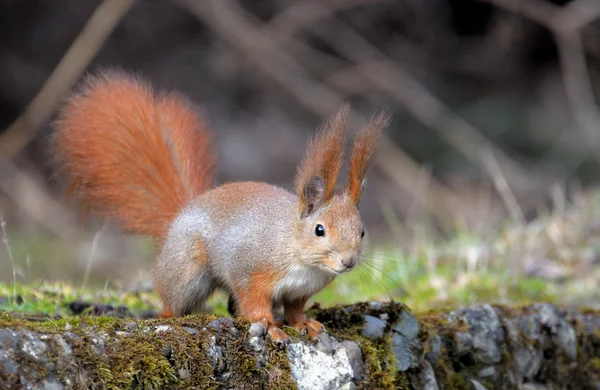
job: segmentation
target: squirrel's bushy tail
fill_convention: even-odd
[[[200,119],[184,97],[171,93],[155,93],[148,84],[122,72],[110,71],[88,78],[81,89],[71,96],[54,124],[55,131],[52,146],[59,174],[69,179],[68,195],[76,198],[85,210],[119,221],[124,230],[149,236],[161,241],[165,237],[170,223],[179,211],[193,198],[204,192],[211,186],[214,157],[210,150],[210,137]]]

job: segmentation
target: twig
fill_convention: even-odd
[[[66,242],[72,241],[78,235],[77,230],[72,228],[68,217],[71,213],[65,210],[64,206],[51,197],[35,180],[15,166],[12,162],[8,161],[2,164],[2,170],[0,174],[0,190],[2,191],[23,210],[27,212],[33,219]]]
[[[12,269],[13,283],[13,302],[16,303],[17,301],[17,296],[16,289],[17,291],[16,276],[16,270],[13,256],[8,237],[6,230],[6,222],[3,213],[0,213],[0,225],[3,234],[2,241],[6,247],[10,263]]]
[[[572,2],[566,6],[561,7],[539,0],[480,0],[488,2],[526,17],[548,28],[553,32],[558,49],[564,84],[570,106],[581,135],[589,146],[590,152],[600,159],[598,148],[600,148],[600,135],[598,131],[598,123],[600,123],[600,113],[593,93],[585,59],[584,47],[581,41],[580,30],[592,21],[600,16],[600,1],[594,0],[579,0]]]
[[[579,30],[600,16],[600,2],[596,0],[580,0],[574,1],[565,6],[561,7],[557,6],[546,1],[538,0],[480,0],[508,10],[526,17],[538,23],[547,27],[551,30],[558,33],[565,33]]]
[[[600,116],[590,84],[590,79],[586,64],[583,46],[578,32],[570,31],[569,32],[557,34],[556,39],[563,76],[563,80],[568,99],[573,114],[582,136],[591,149],[594,154],[599,158],[600,134],[597,130],[600,123]]]
[[[357,64],[356,68],[365,77],[406,107],[413,116],[426,125],[435,130],[458,151],[471,161],[477,164],[483,163],[477,150],[486,149],[491,150],[498,159],[501,166],[509,178],[520,184],[530,184],[534,181],[530,174],[496,147],[488,140],[472,125],[461,117],[453,113],[436,97],[432,94],[420,83],[397,64],[388,59],[381,51],[372,45],[349,26],[338,19],[331,12],[327,30],[322,30],[317,27],[313,27],[312,31],[343,55]],[[314,6],[326,9],[324,5],[318,2],[314,2]]]
[[[338,93],[328,86],[313,81],[300,64],[295,61],[290,55],[276,47],[271,40],[270,36],[265,35],[262,30],[252,25],[231,0],[213,0],[201,3],[190,0],[175,0],[175,2],[194,15],[211,28],[223,38],[250,58],[267,76],[272,78],[285,88],[304,106],[321,116],[329,115],[342,103],[343,99]],[[399,148],[395,148],[391,151],[391,141],[384,136],[381,143],[383,146],[376,160],[376,164],[395,179],[396,183],[413,195],[415,182],[419,176],[419,165]],[[451,215],[462,208],[456,206],[454,202],[444,200],[456,199],[451,190],[431,178],[431,186],[436,188],[437,192],[433,194],[436,200],[426,202],[426,206],[438,219],[443,227],[450,228],[452,219]],[[403,162],[404,173],[398,176],[398,165],[389,163],[389,159],[381,158],[381,152],[384,148],[392,155]],[[454,207],[445,208],[448,202],[452,203]]]
[[[279,46],[285,45],[295,33],[304,29],[314,23],[330,17],[330,11],[338,12],[342,10],[347,10],[356,7],[368,5],[375,5],[391,0],[328,0],[321,2],[327,5],[327,9],[314,6],[314,1],[298,1],[292,3],[261,28],[262,33],[272,37],[272,44]]]
[[[87,283],[91,272],[93,260],[99,238],[105,227],[107,223],[103,223],[101,227],[96,233],[93,238],[87,263],[85,271],[84,276],[80,290],[80,294],[82,294]]]
[[[63,96],[68,91],[91,61],[122,18],[133,5],[136,0],[104,0],[96,9],[80,33],[54,70],[42,88],[23,113],[0,137],[0,162],[7,160],[24,147],[35,135],[38,130],[51,116],[53,110]]]
[[[511,215],[515,222],[517,222],[520,226],[524,226],[526,222],[523,212],[517,201],[506,180],[506,178],[492,153],[488,151],[481,151],[482,156],[485,166],[493,180],[494,185],[504,202],[507,209]]]

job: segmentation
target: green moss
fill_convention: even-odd
[[[259,365],[247,339],[249,322],[241,319],[233,319],[234,332],[225,322],[218,331],[207,325],[219,316],[192,316],[181,318],[138,321],[101,317],[79,317],[56,320],[30,321],[0,313],[0,327],[20,328],[46,333],[64,333],[66,327],[79,338],[69,341],[78,363],[89,371],[90,388],[218,388],[224,385],[215,374],[215,365],[226,363],[230,375],[226,385],[244,389],[281,388],[295,388],[285,350],[277,347],[267,338],[267,359],[264,367]],[[408,389],[409,373],[398,372],[394,355],[391,350],[390,328],[407,308],[399,303],[390,302],[373,305],[366,303],[322,309],[314,305],[308,312],[325,325],[329,333],[339,340],[354,340],[361,348],[364,364],[359,389]],[[468,380],[480,367],[456,364],[455,345],[456,334],[469,332],[468,324],[462,321],[448,321],[448,310],[439,309],[421,313],[416,316],[420,326],[419,338],[423,346],[422,355],[432,352],[432,340],[439,335],[443,340],[440,349],[440,358],[432,365],[441,389],[470,389]],[[582,385],[600,380],[600,329],[585,333],[582,321],[573,321],[578,341],[577,365],[573,365],[563,351],[553,349],[552,365],[544,366],[543,378],[561,383],[571,380]],[[362,336],[365,314],[376,316],[388,315],[387,336],[374,340]],[[526,314],[530,308],[494,305],[505,328],[508,320]],[[112,337],[110,345],[105,346],[104,355],[93,353],[93,341],[84,330],[107,334]],[[501,349],[503,360],[500,370],[504,367],[504,376],[512,369],[511,344],[507,343]],[[212,362],[205,351],[215,343],[223,348],[222,361]],[[142,330],[155,325],[169,325],[171,330],[158,334]],[[517,344],[539,346],[516,328],[518,338]],[[37,367],[32,362],[31,376],[44,374],[43,367]],[[306,336],[290,329],[285,330],[295,339],[306,339]],[[127,330],[125,325],[136,321],[140,330]],[[56,373],[59,380],[69,377],[68,370]],[[600,316],[600,311],[585,310],[584,315]],[[196,335],[186,331],[187,327],[200,330]],[[499,383],[484,383],[490,389]],[[128,331],[128,337],[118,331]]]
[[[66,326],[75,337],[67,339],[79,366],[85,370],[89,376],[86,380],[90,388],[118,389],[123,388],[141,389],[158,388],[198,388],[207,389],[218,388],[224,385],[215,376],[215,365],[224,364],[231,375],[227,380],[227,386],[243,389],[284,388],[295,388],[285,350],[277,347],[267,339],[268,349],[267,363],[265,368],[260,367],[248,343],[247,336],[249,322],[242,320],[234,320],[234,329],[226,329],[228,325],[223,325],[219,331],[207,325],[218,317],[212,316],[193,316],[160,320],[136,321],[139,330],[126,329],[125,325],[134,321],[103,317],[91,317],[73,318],[56,321],[34,322],[14,318],[5,313],[0,315],[0,327],[19,328],[49,334],[64,334]],[[94,353],[94,339],[101,334],[110,335],[110,342],[104,345],[102,354]],[[222,361],[212,362],[206,351],[213,348],[215,344],[222,347]],[[159,332],[147,331],[150,326],[168,325],[170,330]],[[68,378],[71,373],[68,369],[55,373],[59,380]],[[41,367],[35,367],[35,372],[45,375]],[[186,328],[195,329],[199,332],[189,332]]]
[[[328,332],[339,340],[351,340],[356,342],[361,349],[363,361],[362,381],[358,385],[358,389],[404,389],[408,388],[407,380],[404,374],[397,371],[395,357],[390,347],[390,334],[378,340],[372,340],[361,335],[364,325],[364,314],[378,316],[384,313],[389,317],[388,323],[394,324],[403,310],[408,310],[404,305],[394,302],[389,302],[376,309],[372,307],[367,303],[360,303],[353,305],[342,306],[321,310],[316,306],[310,309],[311,313],[316,319],[324,324]]]

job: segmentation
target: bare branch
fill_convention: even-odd
[[[55,107],[61,99],[68,91],[95,56],[121,19],[134,4],[136,0],[104,0],[96,9],[80,33],[54,70],[42,88],[23,113],[0,137],[0,162],[8,160],[26,145],[35,135],[38,129],[50,118]]]
[[[253,25],[233,0],[213,0],[201,3],[191,0],[174,0],[197,17],[258,65],[265,75],[274,79],[285,88],[304,106],[321,116],[327,116],[343,103],[343,97],[328,86],[314,81],[297,61],[282,49],[277,47],[271,38],[272,35],[267,35],[257,25]],[[419,165],[399,148],[393,148],[396,158],[402,161],[404,171],[401,178],[398,174],[398,166],[380,153],[376,159],[376,164],[388,174],[393,176],[394,181],[410,194],[416,196],[414,183],[418,180],[420,173]],[[432,199],[425,204],[443,226],[450,228],[453,222],[449,214],[456,215],[462,208],[455,204],[451,207],[442,199],[457,199],[450,189],[432,179],[431,187],[436,189],[432,194]],[[380,144],[385,145],[389,156],[391,141],[384,136]]]
[[[435,130],[450,144],[458,151],[474,163],[480,165],[484,164],[479,151],[484,150],[494,154],[502,168],[509,178],[520,184],[536,182],[527,172],[484,137],[478,130],[463,118],[453,113],[437,98],[432,94],[420,83],[378,49],[372,45],[350,27],[332,15],[328,22],[329,27],[334,26],[335,34],[329,34],[330,28],[325,32],[315,27],[312,31],[346,57],[359,65],[356,69],[361,71],[362,75],[405,106],[410,113],[423,123]],[[315,7],[325,8],[319,3],[315,3]]]
[[[526,17],[546,27],[553,32],[558,49],[564,84],[571,110],[580,133],[583,138],[589,146],[589,151],[599,158],[600,136],[598,129],[600,125],[600,114],[591,86],[591,82],[585,58],[585,50],[581,41],[580,30],[586,25],[600,16],[600,1],[594,0],[577,0],[563,7],[539,0],[483,0]]]

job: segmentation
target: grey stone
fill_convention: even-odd
[[[11,359],[5,351],[1,350],[0,351],[0,364],[2,368],[3,373],[7,375],[16,375],[18,372],[19,366],[17,362]]]
[[[177,371],[180,379],[184,380],[189,379],[190,375],[189,371],[186,369],[181,369]]]
[[[547,303],[539,303],[532,306],[532,307],[537,313],[540,319],[541,324],[550,329],[552,333],[556,333],[561,321],[560,317],[560,313],[559,309],[555,306],[551,304]]]
[[[220,347],[216,342],[216,338],[214,335],[209,338],[210,344],[206,348],[206,352],[211,359],[210,363],[214,368],[216,373],[220,373],[224,371],[226,367],[225,368],[225,363],[221,345]]]
[[[425,355],[425,357],[430,364],[435,365],[436,365],[440,357],[441,345],[441,340],[440,336],[437,334],[430,338],[430,349]]]
[[[91,341],[90,345],[92,352],[98,355],[100,355],[104,354],[105,350],[106,343],[108,339],[108,335],[104,334],[96,334],[91,337]]]
[[[577,357],[577,348],[576,333],[572,326],[564,319],[559,308],[554,305],[546,303],[533,304],[533,308],[537,310],[540,324],[547,329],[549,329],[553,337],[552,338],[556,344],[562,348],[571,360],[575,360]]]
[[[173,327],[169,325],[159,325],[154,328],[154,332],[157,333],[168,332],[173,330]]]
[[[540,383],[533,382],[529,383],[521,384],[518,387],[519,390],[553,390],[557,389],[557,387],[550,384],[546,384]]]
[[[228,318],[221,318],[211,321],[207,326],[212,329],[219,330],[220,330],[223,325],[227,326],[228,327],[233,327],[234,324],[232,319],[227,317]]]
[[[490,305],[474,305],[474,306],[456,311],[450,314],[450,318],[454,320],[461,319],[467,323],[469,327],[469,333],[472,338],[474,357],[477,363],[487,365],[496,364],[502,361],[502,356],[498,345],[505,341],[505,333],[496,313]]]
[[[214,335],[209,338],[210,342],[209,345],[205,346],[206,348],[205,350],[207,354],[211,357],[211,366],[216,367],[219,361],[219,359],[223,356],[219,356],[219,352],[217,349],[216,338]]]
[[[188,327],[182,327],[183,330],[188,333],[194,336],[199,334],[200,332],[200,331],[194,328]]]
[[[425,390],[439,390],[439,388],[436,377],[435,378],[435,373],[431,365],[426,361],[422,365],[419,375],[420,389]]]
[[[37,337],[33,334],[29,332],[24,332],[21,337],[21,347],[22,351],[28,354],[34,359],[38,361],[45,362],[47,361],[47,357],[45,354],[48,346]]]
[[[331,337],[325,332],[321,332],[323,333],[320,333],[316,336],[317,340],[316,346],[315,347],[320,351],[327,354],[333,354],[334,350],[334,349],[332,345]]]
[[[418,337],[419,332],[419,327],[418,322],[415,316],[410,313],[406,310],[403,310],[400,316],[398,321],[394,327],[393,330],[410,339]]]
[[[59,382],[57,380],[53,375],[50,375],[43,381],[42,386],[43,390],[61,390],[65,387]]]
[[[516,370],[516,374],[520,382],[524,379],[530,379],[534,378],[541,368],[542,364],[542,357],[540,352],[531,350],[527,348],[523,347],[516,351],[513,356],[513,364]]]
[[[266,329],[262,324],[258,323],[252,323],[250,326],[249,330],[249,334],[254,337],[262,337],[266,334]]]
[[[381,302],[377,301],[372,301],[368,303],[370,308],[374,309],[375,310],[381,310],[384,306],[385,305]]]
[[[139,329],[139,325],[137,323],[133,322],[130,322],[125,325],[125,328],[130,331],[138,330]]]
[[[265,347],[265,342],[264,338],[255,336],[251,337],[250,337],[249,341],[248,341],[250,345],[255,352],[260,352],[264,351]]]
[[[576,333],[573,327],[564,321],[561,321],[562,326],[560,327],[556,336],[554,339],[557,345],[560,346],[571,360],[577,360],[577,340]]]
[[[70,346],[69,346],[61,335],[56,335],[54,339],[57,344],[62,350],[62,351],[61,355],[65,356],[69,356],[72,354],[72,350]]]
[[[391,349],[396,358],[396,366],[399,371],[405,371],[412,367],[416,367],[418,360],[418,354],[414,352],[419,351],[419,344],[413,340],[408,339],[404,336],[395,332],[392,336]]]
[[[471,384],[471,386],[472,390],[486,390],[488,389],[484,386],[478,381],[474,379],[470,379],[469,381]]]
[[[497,370],[495,366],[487,366],[489,367],[482,368],[477,374],[478,377],[484,379],[496,379],[497,375]]]
[[[314,345],[306,344],[300,342],[294,343],[290,343],[287,347],[287,354],[291,370],[291,374],[297,385],[299,390],[331,390],[338,389],[343,386],[352,381],[354,374],[354,370],[348,354],[348,350],[347,346],[343,347],[332,337],[331,342],[332,346],[335,350],[333,354],[327,354],[317,349]]]
[[[161,349],[161,351],[162,355],[166,357],[166,358],[170,358],[172,353],[172,348],[169,344],[165,344]]]
[[[5,329],[0,329],[0,348],[7,348],[5,349],[13,348],[17,345],[19,341],[19,337],[15,335],[12,331]]]
[[[354,373],[353,378],[358,382],[361,378],[361,373],[363,365],[362,352],[359,346],[355,342],[351,341],[344,341],[340,343],[340,348],[342,348],[346,351],[349,361]]]
[[[338,388],[341,390],[354,390],[356,389],[356,385],[352,382],[348,382]]]
[[[454,339],[456,343],[457,352],[460,354],[467,353],[465,352],[470,352],[473,348],[473,337],[468,333],[456,333]]]
[[[386,326],[386,322],[385,322],[378,318],[369,315],[365,315],[364,319],[365,319],[364,327],[362,333],[363,336],[368,338],[375,339],[382,337],[384,334],[384,330]]]

